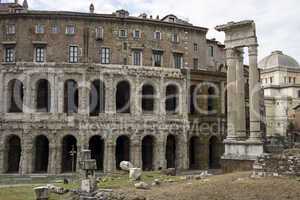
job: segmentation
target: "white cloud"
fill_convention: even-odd
[[[247,19],[255,19],[257,26],[258,38],[260,43],[259,54],[260,58],[264,57],[274,50],[282,50],[287,54],[294,57],[300,62],[300,34],[298,33],[300,30],[300,1],[296,0],[242,0],[188,0],[116,0],[57,0],[53,1],[45,0],[29,0],[30,8],[35,9],[56,10],[83,11],[87,12],[91,2],[95,3],[96,11],[100,13],[110,13],[121,8],[128,9],[132,14],[137,15],[140,13],[145,12],[154,16],[158,15],[163,16],[170,13],[177,15],[182,18],[188,18],[190,22],[197,26],[201,26],[208,27],[210,30],[208,34],[208,38],[215,37],[219,40],[223,41],[224,37],[222,33],[217,33],[214,29],[215,26],[230,21],[235,21]]]

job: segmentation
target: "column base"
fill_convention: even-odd
[[[226,140],[224,141],[225,147],[225,152],[222,158],[221,164],[224,171],[225,172],[241,171],[245,171],[252,170],[252,166],[257,157],[264,153],[263,143],[259,141],[238,141]]]

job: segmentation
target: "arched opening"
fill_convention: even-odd
[[[11,113],[19,113],[23,112],[23,104],[24,90],[23,83],[20,81],[16,79],[12,80],[8,83],[8,112]]]
[[[96,160],[97,167],[97,171],[103,171],[104,152],[104,140],[99,136],[93,136],[89,141],[89,148],[91,151],[91,158]]]
[[[72,172],[76,171],[77,150],[77,141],[75,137],[71,135],[70,135],[63,137],[62,152],[62,172]]]
[[[142,166],[144,171],[149,171],[153,170],[154,152],[154,140],[153,136],[147,136],[143,138],[142,143]]]
[[[166,156],[167,164],[167,168],[176,168],[176,147],[177,149],[176,144],[176,137],[174,135],[170,135],[167,137],[166,150]]]
[[[152,112],[154,111],[155,95],[154,87],[152,85],[146,84],[147,85],[143,85],[142,90],[142,111],[145,112]]]
[[[116,168],[119,169],[120,169],[120,163],[123,161],[130,161],[130,139],[126,136],[119,136],[116,142],[116,156],[115,154],[116,160]]]
[[[195,98],[196,96],[195,92],[196,86],[195,87],[194,85],[190,87],[190,106],[189,104],[190,108],[190,114],[196,114],[196,107],[197,99]]]
[[[45,79],[42,79],[37,82],[37,91],[36,100],[37,112],[50,112],[51,104],[51,90],[49,82]]]
[[[90,112],[90,116],[96,116],[100,114],[98,113],[104,113],[105,111],[105,84],[100,80],[96,80],[91,83],[90,97],[90,106],[89,104]]]
[[[191,138],[189,142],[189,168],[194,170],[196,169],[200,169],[201,165],[200,167],[201,162],[200,164],[201,157],[200,159],[201,152],[201,148],[200,150],[201,145],[200,142],[200,138],[196,136],[195,136]]]
[[[117,113],[130,113],[130,97],[131,94],[130,89],[130,85],[128,81],[122,81],[117,84],[116,98],[116,107]]]
[[[64,84],[64,112],[68,114],[75,113],[79,112],[78,111],[78,103],[79,99],[78,90],[78,85],[76,81],[72,80],[67,80]]]
[[[40,135],[42,136],[37,136],[35,140],[35,165],[34,172],[41,173],[47,173],[48,168],[49,150],[49,141],[46,136]]]
[[[214,98],[216,97],[214,97],[215,93],[215,89],[213,87],[209,87],[208,89],[208,93],[207,106],[207,110],[209,113],[217,111],[214,109],[216,109],[214,104],[215,104]]]
[[[170,114],[174,113],[173,114],[177,112],[178,102],[179,104],[178,97],[178,87],[175,85],[171,84],[166,87],[166,100],[165,102],[166,112]]]
[[[220,162],[220,160],[222,152],[222,148],[223,148],[221,143],[217,137],[216,136],[212,136],[209,141],[209,168],[212,169],[217,169],[221,167]]]
[[[15,135],[13,135],[9,137],[7,141],[7,173],[18,173],[19,171],[20,162],[21,154],[21,141],[19,137]]]

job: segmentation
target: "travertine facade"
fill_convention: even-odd
[[[179,169],[203,169],[219,167],[219,160],[223,150],[222,141],[224,137],[225,111],[225,93],[226,79],[224,57],[224,47],[217,42],[206,39],[207,29],[194,26],[171,15],[161,19],[148,18],[144,15],[133,17],[123,10],[110,14],[95,14],[92,5],[89,13],[38,11],[27,10],[26,0],[23,7],[15,4],[1,4],[0,21],[0,56],[0,97],[1,124],[0,129],[0,173],[18,173],[22,174],[41,173],[56,174],[70,172],[76,169],[76,157],[81,148],[91,148],[93,158],[97,160],[98,171],[111,172],[116,171],[119,161],[129,160],[137,167],[141,167],[145,170],[175,167]]]

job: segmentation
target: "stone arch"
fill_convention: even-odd
[[[130,113],[131,111],[131,88],[130,83],[126,80],[125,80],[118,82],[118,83],[116,87],[116,97],[115,95],[116,101],[116,109],[117,113]]]
[[[200,169],[201,167],[201,147],[200,138],[198,136],[194,136],[190,138],[189,143],[189,168],[194,170],[196,169]]]
[[[91,151],[91,158],[96,160],[97,167],[97,171],[103,171],[104,157],[104,141],[102,137],[98,135],[94,135],[96,136],[92,136],[89,141],[89,148]]]
[[[167,163],[167,168],[176,168],[177,162],[176,164],[177,154],[176,156],[177,148],[177,137],[174,135],[169,135],[167,136],[166,145],[166,153],[165,155]]]
[[[122,161],[130,161],[130,139],[129,137],[125,135],[122,135],[118,137],[116,141],[116,149],[115,153],[116,163],[116,168],[119,169],[120,169],[120,166],[119,166]]]
[[[220,161],[222,153],[223,145],[220,141],[217,136],[212,136],[209,140],[209,168],[212,169],[216,169],[220,168]]]
[[[21,145],[21,140],[19,136],[15,135],[11,135],[7,137],[6,142],[7,156],[6,154],[7,159],[6,164],[7,162],[6,172],[9,173],[17,173],[19,172],[21,156],[21,150],[22,152]]]
[[[9,81],[8,86],[8,112],[11,113],[22,113],[23,111],[23,107],[24,89],[23,82],[17,79],[13,79]]]
[[[147,113],[148,112],[154,112],[155,108],[156,98],[156,93],[155,89],[153,85],[148,83],[145,83],[142,87],[142,111]]]
[[[49,81],[46,79],[41,79],[37,81],[36,86],[36,106],[37,112],[50,112],[51,108],[51,87]]]
[[[78,85],[76,81],[72,79],[69,79],[65,81],[64,86],[64,112],[69,114],[72,113],[77,113],[78,111],[79,93]]]
[[[90,96],[90,101],[89,106],[90,112],[90,116],[96,116],[100,114],[98,113],[104,113],[105,111],[105,86],[104,82],[98,79],[96,79],[91,83]]]
[[[152,135],[148,135],[144,137],[142,141],[142,167],[144,171],[150,171],[154,169],[154,159],[155,149],[154,151],[155,145],[155,139]]]
[[[72,135],[67,135],[63,137],[62,142],[62,172],[69,172],[76,171],[77,152],[77,142],[76,138]],[[72,154],[71,154],[73,151],[73,157]]]
[[[178,112],[179,100],[179,89],[177,85],[171,83],[166,86],[166,93],[165,108],[167,113],[173,114]]]
[[[34,172],[39,173],[47,173],[48,169],[49,155],[49,141],[47,137],[43,135],[40,135],[36,137],[34,143]]]

